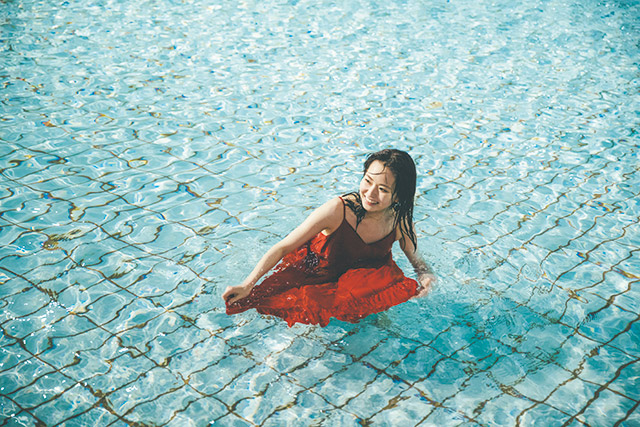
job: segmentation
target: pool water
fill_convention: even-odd
[[[0,425],[185,426],[299,426],[640,426],[640,269],[639,4],[635,1],[554,0],[228,1],[223,0],[65,1],[8,0],[0,5]],[[421,252],[439,275],[438,285],[427,298],[413,300],[354,325],[333,320],[326,328],[295,324],[250,312],[227,317],[220,295],[226,286],[239,283],[266,250],[320,203],[356,188],[365,154],[391,146],[409,151],[420,169],[415,219]],[[398,263],[410,275],[409,263],[397,252]]]

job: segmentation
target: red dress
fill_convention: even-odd
[[[252,308],[263,314],[274,315],[284,319],[290,327],[297,322],[325,326],[329,323],[331,317],[353,323],[371,314],[380,312],[406,301],[417,294],[419,286],[415,280],[405,277],[402,271],[392,259],[391,248],[394,241],[395,230],[379,241],[369,244],[365,243],[344,217],[340,226],[328,237],[321,232],[304,245],[284,257],[273,273],[259,285],[254,287],[248,296],[226,306],[226,314],[237,314]]]

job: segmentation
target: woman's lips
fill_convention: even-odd
[[[368,204],[373,205],[378,204],[378,202],[373,201],[365,197],[363,198]]]

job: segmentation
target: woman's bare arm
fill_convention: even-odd
[[[253,270],[240,285],[227,287],[222,296],[227,303],[232,303],[239,299],[247,296],[258,281],[269,271],[286,255],[299,247],[316,235],[324,230],[328,235],[335,230],[341,224],[343,217],[343,206],[340,198],[334,198],[315,210],[295,229],[283,239],[268,250],[259,261]]]
[[[403,236],[400,231],[401,236],[400,239],[400,246],[406,256],[415,270],[418,280],[421,285],[421,289],[416,297],[423,297],[430,291],[432,286],[436,281],[436,276],[431,268],[418,253],[417,247],[408,236]]]

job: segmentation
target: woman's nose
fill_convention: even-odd
[[[375,188],[372,186],[368,188],[366,192],[366,195],[370,197],[375,196],[376,194]]]

